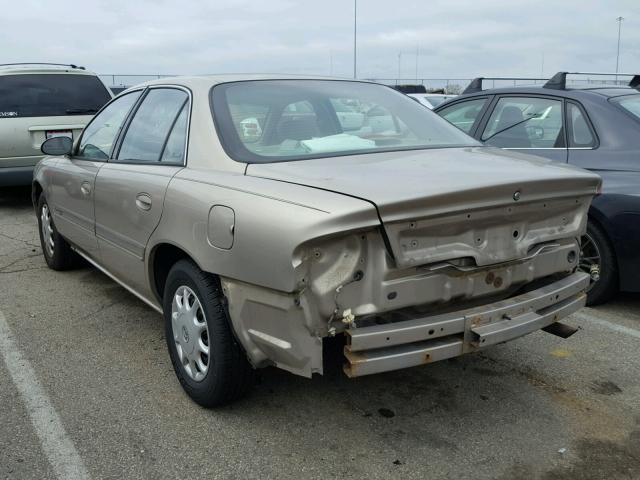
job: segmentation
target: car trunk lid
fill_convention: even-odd
[[[488,265],[520,258],[530,254],[537,245],[557,239],[580,235],[585,228],[588,206],[600,183],[599,177],[579,169],[537,158],[510,153],[488,147],[475,147],[368,154],[302,161],[248,165],[247,175],[289,182],[322,189],[366,200],[375,205],[385,232],[388,244],[399,268],[457,259],[467,259],[468,266]],[[464,260],[458,267],[465,268]]]

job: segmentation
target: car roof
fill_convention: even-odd
[[[156,85],[175,85],[196,88],[210,87],[217,84],[232,82],[259,80],[320,80],[347,81],[363,83],[376,83],[371,81],[361,80],[355,80],[351,78],[312,75],[280,74],[266,73],[268,74],[226,74],[187,76],[166,77],[152,80],[136,85],[130,88],[137,88]]]
[[[33,74],[63,74],[96,75],[94,72],[88,71],[83,67],[73,65],[41,63],[16,63],[14,64],[0,64],[0,75]]]
[[[452,94],[432,93],[412,93],[407,95],[412,96],[417,96],[436,97],[453,97],[457,96],[456,94]]]
[[[545,88],[541,85],[533,85],[529,86],[519,86],[491,88],[476,92],[458,95],[450,102],[459,101],[466,98],[481,97],[489,95],[512,94],[543,95],[555,96],[578,99],[587,96],[611,97],[634,94],[640,93],[639,90],[629,87],[621,87],[605,86],[578,88],[557,89]],[[442,108],[446,104],[441,104],[438,108]]]

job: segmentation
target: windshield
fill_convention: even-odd
[[[385,86],[361,82],[312,80],[274,80],[270,81],[247,81],[222,84],[212,89],[212,101],[218,133],[225,150],[235,160],[251,163],[260,163],[317,158],[349,154],[414,149],[473,146],[480,144],[432,112],[424,108],[408,97]]]
[[[65,74],[21,74],[17,75],[0,75],[0,117],[32,117],[82,115],[93,115],[106,103],[112,98],[98,77],[91,75]]]
[[[637,118],[640,119],[640,93],[635,95],[630,95],[622,97],[614,98],[612,101],[619,104],[622,107]]]

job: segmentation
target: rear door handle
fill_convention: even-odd
[[[145,193],[139,193],[136,197],[136,205],[138,209],[146,211],[150,210],[152,206],[152,201],[150,195],[149,195]]]
[[[91,191],[91,185],[89,182],[85,181],[83,182],[82,183],[80,189],[83,195],[88,196],[90,195]]]

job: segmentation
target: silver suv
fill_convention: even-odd
[[[56,136],[68,136],[75,139],[84,127],[98,110],[113,97],[96,74],[87,71],[82,67],[71,65],[43,64],[0,64],[0,186],[19,185],[27,185],[31,183],[33,168],[42,157],[40,146],[46,139]]]

